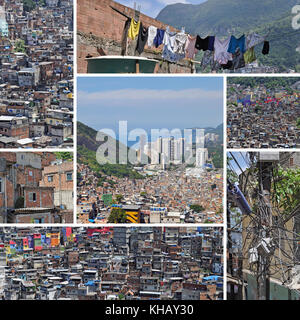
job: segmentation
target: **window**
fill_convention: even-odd
[[[50,176],[49,174],[48,178],[48,182],[53,182],[53,176]]]
[[[29,195],[29,201],[34,202],[36,201],[36,193],[34,192],[30,192]]]
[[[72,181],[73,180],[72,177],[72,172],[70,172],[66,174],[67,181]]]
[[[3,192],[3,180],[0,176],[0,192]]]
[[[31,171],[29,171],[29,176],[33,177],[31,176],[33,176],[33,172]]]

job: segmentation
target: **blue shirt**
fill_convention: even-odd
[[[229,42],[228,52],[234,54],[236,50],[239,46],[240,50],[240,52],[243,53],[246,51],[245,35],[244,35],[239,38],[238,39],[233,36],[231,36],[230,43]]]
[[[159,29],[157,29],[157,33],[153,41],[153,43],[156,48],[161,44],[163,43],[164,36],[165,30]]]

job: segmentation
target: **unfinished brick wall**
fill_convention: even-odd
[[[26,125],[26,124],[21,127],[12,127],[11,131],[9,135],[9,136],[14,137],[18,137],[16,138],[22,139],[29,138],[29,125]]]
[[[35,214],[17,214],[15,217],[15,223],[28,223],[26,224],[33,223],[31,222],[35,219],[44,219],[44,223],[53,223],[52,218],[50,213],[39,213]]]
[[[16,153],[14,152],[0,152],[0,158],[5,158],[7,162],[8,161],[15,163],[16,161]]]
[[[73,222],[74,218],[73,220],[74,216],[73,211],[65,211],[61,213],[62,221],[62,223],[73,223],[74,221]]]
[[[29,167],[25,167],[22,166],[18,168],[17,173],[17,184],[19,184],[23,186],[33,186],[37,187],[39,184],[39,182],[42,178],[42,170],[40,169]]]
[[[54,194],[53,188],[45,188],[47,187],[41,188],[42,187],[34,188],[30,188],[26,187],[24,191],[25,205],[25,207],[30,208],[35,207],[40,208],[38,207],[45,208],[52,208],[54,207],[53,196],[53,192]],[[35,201],[31,201],[29,197],[30,192],[31,193],[35,193],[36,195],[36,199]]]
[[[121,55],[121,42],[125,23],[127,19],[123,16],[112,9],[111,6],[130,17],[134,15],[134,10],[111,0],[77,0],[77,57],[78,73],[87,73],[87,63],[85,59],[87,55],[100,56],[96,48],[102,48],[107,55]],[[155,59],[160,61],[158,73],[192,73],[192,68],[191,63],[187,60],[183,60],[176,63],[171,63],[162,60],[161,55],[162,45],[159,49],[148,48],[146,44],[145,51],[140,55],[142,56]],[[141,13],[140,20],[145,27],[152,25],[162,29],[166,29],[167,25]],[[170,27],[171,32],[175,30],[173,27]]]
[[[42,186],[54,187],[56,191],[59,190],[73,190],[73,180],[67,180],[67,173],[73,173],[73,162],[65,162],[60,165],[55,165],[49,166],[44,168],[43,172],[43,176],[42,180],[40,184]],[[52,176],[53,181],[48,181],[48,176]]]

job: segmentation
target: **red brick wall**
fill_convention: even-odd
[[[0,158],[5,158],[7,161],[14,162],[15,164],[16,160],[16,153],[14,152],[0,152]]]
[[[134,10],[111,0],[77,0],[77,29],[79,33],[87,36],[91,35],[98,40],[110,41],[109,52],[104,50],[107,55],[121,55],[121,44],[126,18],[112,9],[111,6],[130,17],[132,17]],[[98,56],[97,47],[103,47],[90,40],[83,41],[85,42],[77,41],[77,57],[78,73],[87,73],[87,63],[85,59],[87,55]],[[171,66],[161,68],[162,72],[179,73],[187,73],[191,72],[189,64],[186,60],[185,63],[171,64]],[[166,29],[167,25],[141,13],[140,20],[145,27],[152,25],[158,28]],[[161,54],[160,53],[162,46],[157,49],[151,49],[146,46],[146,51],[141,55],[151,58],[158,58]],[[170,27],[171,32],[176,28]],[[170,68],[169,72],[166,68]],[[80,39],[79,34],[77,39]]]
[[[63,211],[62,218],[65,224],[66,223],[73,223],[74,221],[74,216],[73,211],[69,211],[67,212],[68,211],[64,212]]]
[[[21,215],[23,214],[16,215],[16,223],[28,223],[26,224],[32,223],[32,219],[37,218],[44,218],[44,223],[53,223],[53,221],[51,221],[51,217],[49,220],[49,214],[39,213],[41,214],[35,214],[37,215],[31,214],[27,214]]]
[[[5,207],[5,197],[4,193],[0,193],[0,207]]]
[[[18,170],[17,173],[17,184],[19,184],[25,186],[38,186],[39,184],[39,182],[42,178],[42,170],[40,169],[29,167],[25,167],[23,170],[23,168]],[[31,177],[30,172],[32,172],[32,176]]]
[[[49,188],[42,188],[38,187],[40,188],[27,188],[24,190],[25,198],[25,206],[29,208],[35,207],[52,208],[54,207],[53,200],[53,189]],[[30,193],[35,191],[36,195],[36,201],[30,201],[29,198],[29,193]]]
[[[24,125],[24,126],[17,128],[13,128],[11,131],[10,136],[13,137],[19,137],[17,138],[22,139],[29,138],[29,127],[28,125]]]
[[[91,33],[98,37],[115,40],[116,41],[121,41],[126,18],[121,15],[110,8],[112,6],[128,16],[132,17],[134,10],[111,0],[77,0],[77,30],[88,34]],[[140,21],[142,21],[143,25],[147,27],[151,25],[165,29],[167,25],[141,13],[140,17]]]
[[[69,172],[73,173],[73,162],[65,162],[60,165],[56,165],[45,167],[43,171],[43,176],[42,180],[40,184],[41,186],[54,187],[56,191],[57,190],[73,190],[73,185],[74,175],[72,181],[67,181],[67,172]],[[51,182],[48,181],[48,175],[54,176],[53,177],[53,181]],[[59,174],[61,177],[59,180]],[[61,171],[60,175],[58,172]]]
[[[0,193],[0,208],[3,207],[7,206],[9,208],[14,208],[14,192],[12,184],[12,182],[7,179],[4,180],[6,180],[5,191],[6,192]],[[6,199],[6,204],[5,201],[5,197]]]
[[[7,207],[12,208],[14,208],[14,193],[13,186],[12,182],[7,179],[6,180],[6,186],[7,202]]]

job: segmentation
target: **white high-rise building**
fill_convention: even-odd
[[[6,19],[5,10],[3,6],[0,6],[0,35],[5,36],[3,37],[8,37],[8,32],[9,34],[8,28],[8,24]]]
[[[168,136],[167,138],[162,138],[162,153],[164,156],[165,164],[166,164],[170,161],[171,151],[171,140]]]
[[[205,129],[196,129],[196,147],[199,148],[204,148],[205,144]]]
[[[145,156],[144,150],[146,145],[146,140],[147,140],[145,135],[141,135],[140,137],[139,146],[139,159],[138,159],[140,163],[143,163],[145,159],[144,160]]]
[[[208,150],[205,148],[198,148],[196,151],[196,167],[198,168],[202,168],[205,164],[208,159]]]
[[[174,141],[174,162],[181,163],[183,158],[184,152],[184,138],[181,138]]]

